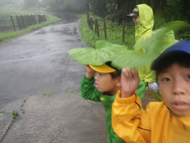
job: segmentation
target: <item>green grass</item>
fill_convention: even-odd
[[[42,95],[44,96],[48,96],[48,97],[52,94],[53,90],[49,90],[51,91],[43,92]]]
[[[11,110],[11,113],[13,116],[14,117],[18,116],[19,114],[17,109],[13,110]]]
[[[53,23],[55,23],[61,20],[62,19],[52,16],[48,16],[47,20],[46,22],[42,22],[42,23],[27,27],[28,28],[19,31],[4,33],[0,33],[0,42],[5,40],[9,39],[25,34],[33,31],[43,27],[49,25]]]
[[[129,49],[133,49],[133,48],[135,41],[134,35],[135,31],[134,30],[134,26],[129,26],[129,24],[125,26],[125,42],[122,42],[122,25],[117,24],[110,21],[106,20],[106,24],[107,40],[108,41],[112,43],[123,45],[129,46],[128,47]],[[81,36],[84,42],[88,45],[92,47],[95,45],[96,41],[101,40],[105,40],[104,33],[103,19],[99,17],[95,16],[90,16],[90,18],[96,19],[96,18],[98,19],[99,29],[99,36],[100,34],[99,38],[95,32],[94,27],[93,30],[90,29],[87,23],[87,16],[84,14],[79,16],[81,16],[81,21],[80,30]]]
[[[23,107],[25,102],[26,102],[27,99],[25,97],[21,105],[21,109]]]
[[[71,90],[67,90],[67,93],[80,93],[80,91],[77,91],[73,89]]]
[[[0,113],[5,113],[5,111],[0,111]]]

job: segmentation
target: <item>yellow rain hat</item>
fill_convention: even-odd
[[[112,68],[109,66],[105,64],[104,64],[100,66],[95,66],[89,65],[92,69],[98,72],[103,73],[110,73],[115,72],[117,71],[113,68]]]

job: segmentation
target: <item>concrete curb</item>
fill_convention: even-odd
[[[0,114],[0,142],[2,142],[2,141],[6,135],[12,124],[14,120],[14,119],[11,113],[4,113]]]

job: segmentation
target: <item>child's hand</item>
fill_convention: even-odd
[[[86,77],[89,78],[93,78],[95,73],[95,71],[88,65],[84,65],[86,70]]]
[[[138,87],[140,81],[138,73],[138,72],[137,68],[136,70],[128,68],[123,68],[122,70],[121,79],[121,83],[122,89],[121,98],[124,98],[132,96],[134,92]]]

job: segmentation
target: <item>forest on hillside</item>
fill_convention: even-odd
[[[18,1],[12,0],[0,0],[0,9],[5,4],[16,4],[21,3],[23,10],[26,10],[32,7],[41,8],[45,9],[47,11],[52,12],[83,13],[87,11],[94,15],[99,16],[107,20],[121,24],[123,20],[130,22],[132,20],[128,18],[125,16],[132,11],[136,5],[144,3],[152,7],[154,14],[155,24],[155,28],[156,28],[165,23],[171,21],[180,20],[189,22],[190,20],[190,1],[188,0],[16,0]],[[189,30],[186,29],[185,32],[183,31],[185,37],[189,35]]]
[[[169,21],[175,20],[179,20],[190,21],[190,1],[188,0],[15,0],[0,0],[0,7],[1,7],[5,4],[23,3],[22,4],[24,9],[25,8],[26,9],[30,7],[42,7],[46,8],[47,11],[58,12],[62,11],[75,12],[84,12],[88,10],[94,14],[101,17],[110,19],[117,22],[121,23],[122,20],[126,19],[126,14],[130,13],[137,4],[145,3],[152,7],[154,14],[164,18],[166,22]]]

